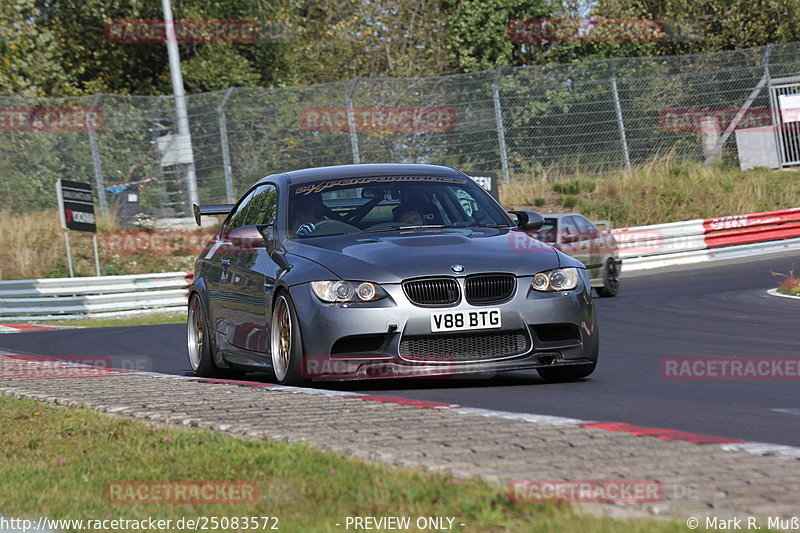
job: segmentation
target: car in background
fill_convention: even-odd
[[[540,229],[533,233],[535,237],[582,262],[589,272],[592,286],[601,297],[612,297],[618,294],[620,286],[619,279],[622,261],[619,257],[617,244],[610,231],[610,222],[594,223],[579,213],[544,214],[544,223]],[[598,224],[606,227],[605,231],[599,229]]]
[[[310,380],[342,380],[415,377],[440,378],[534,368],[546,381],[570,381],[590,375],[596,367],[600,338],[585,265],[530,235],[544,222],[540,214],[528,211],[507,212],[493,197],[466,174],[451,168],[431,165],[375,164],[315,168],[275,174],[255,182],[235,205],[195,206],[195,216],[226,214],[225,221],[197,259],[194,280],[189,289],[187,341],[190,366],[196,376],[231,376],[244,371],[271,371],[280,384],[298,385]]]

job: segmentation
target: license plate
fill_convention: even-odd
[[[499,308],[490,308],[488,309],[442,312],[436,312],[431,315],[431,332],[487,329],[501,328],[501,313]]]

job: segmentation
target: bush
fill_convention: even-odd
[[[553,183],[551,187],[553,191],[561,194],[574,195],[580,194],[582,192],[590,193],[596,189],[596,184],[593,180],[575,178],[575,179]]]
[[[790,270],[788,274],[773,272],[771,275],[782,278],[778,286],[778,292],[789,295],[800,296],[800,277],[795,276],[794,271]]]
[[[573,208],[577,205],[578,201],[577,197],[575,196],[570,195],[563,198],[560,203],[563,207],[568,208]]]

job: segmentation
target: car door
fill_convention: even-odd
[[[603,238],[597,227],[584,217],[580,215],[575,215],[574,218],[582,238],[581,242],[588,243],[588,251],[589,257],[586,264],[590,271],[590,277],[594,278],[598,277],[598,275],[602,261]]]
[[[231,326],[225,322],[226,316],[225,310],[232,291],[230,266],[232,262],[233,253],[232,246],[227,236],[230,231],[244,225],[247,208],[254,191],[250,190],[239,200],[221,227],[205,258],[207,265],[207,273],[204,277],[207,283],[210,309],[209,310],[212,327],[222,335],[227,337],[227,329]]]
[[[581,241],[580,231],[575,221],[573,216],[566,216],[561,218],[560,223],[560,229],[561,247],[562,251],[586,264],[590,259],[588,243]]]
[[[249,245],[240,245],[230,244],[230,264],[228,268],[230,277],[230,298],[222,308],[225,319],[232,327],[227,328],[228,342],[236,347],[264,354],[268,352],[268,323],[270,315],[269,304],[277,273],[277,267],[270,256],[266,240]],[[272,232],[277,210],[277,187],[269,182],[255,188],[249,202],[242,226],[260,226],[264,235],[268,237]]]

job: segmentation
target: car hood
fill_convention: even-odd
[[[448,228],[364,233],[310,238],[285,241],[284,247],[287,252],[321,264],[343,279],[363,280],[381,283],[397,283],[405,279],[422,276],[454,275],[453,265],[463,266],[463,272],[455,275],[467,275],[485,272],[507,272],[521,276],[532,275],[540,271],[575,263],[552,247],[537,240],[520,230],[507,228]]]

